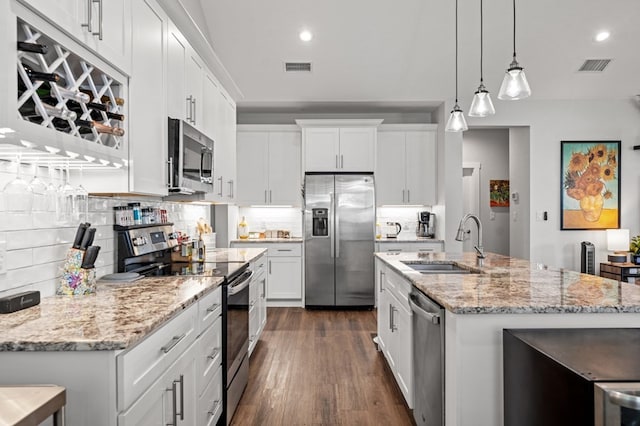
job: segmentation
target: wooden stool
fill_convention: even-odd
[[[0,426],[30,426],[40,424],[50,416],[53,415],[54,426],[64,426],[65,422],[64,417],[64,407],[66,403],[66,391],[64,387],[53,385],[17,385],[13,386],[0,386]]]

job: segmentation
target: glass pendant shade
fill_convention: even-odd
[[[526,98],[531,95],[531,90],[522,67],[514,60],[505,74],[503,81],[498,94],[498,99],[505,100],[518,100]]]
[[[482,84],[481,84],[478,89],[475,93],[469,112],[469,116],[474,117],[484,117],[495,114],[495,109],[492,102],[490,94]]]
[[[457,103],[456,103],[453,109],[449,118],[446,126],[445,131],[450,132],[460,132],[468,130],[468,128],[464,114],[462,110]]]

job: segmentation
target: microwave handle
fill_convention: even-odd
[[[167,160],[168,165],[169,181],[168,185],[170,189],[174,187],[174,182],[173,163],[173,157],[169,157],[168,162]]]
[[[610,390],[606,392],[608,396],[610,402],[616,405],[627,408],[635,410],[640,410],[640,396],[633,395],[618,391]]]

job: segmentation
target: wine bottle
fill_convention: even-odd
[[[105,95],[101,96],[100,101],[104,104],[111,104],[111,99],[108,95]],[[118,97],[114,97],[115,103],[119,106],[123,106],[125,102],[126,101],[122,98]],[[81,87],[80,91],[88,95],[93,101],[94,97],[94,96],[92,91],[88,89],[82,89]]]
[[[82,133],[90,132],[94,125],[92,121],[91,121],[77,119],[73,121],[75,126],[79,128],[79,132]],[[53,118],[52,122],[57,129],[62,131],[69,132],[71,131],[71,126],[68,120],[57,118]]]
[[[58,85],[57,89],[59,93],[63,100],[72,100],[77,102],[86,103],[89,101],[89,97],[84,93],[77,91],[70,90],[59,86]],[[36,90],[37,95],[42,99],[48,98],[52,98],[56,99],[57,104],[57,99],[50,83],[48,82],[43,82]],[[25,89],[19,88],[19,96],[20,96]]]
[[[17,44],[17,49],[21,51],[36,53],[46,54],[48,51],[48,47],[45,45],[34,43],[33,43],[18,41]]]
[[[25,64],[22,64],[25,71],[27,75],[31,81],[49,81],[58,83],[65,81],[59,74],[53,73],[46,73],[33,70],[32,68]]]
[[[47,115],[67,120],[75,120],[77,117],[76,113],[62,107],[57,107],[49,104],[45,102],[42,102],[43,108]],[[41,116],[40,110],[37,108],[33,99],[29,98],[19,109],[19,111],[22,116],[27,118],[35,116]]]
[[[110,111],[106,111],[105,113],[107,117],[107,118],[120,121],[124,121],[124,116],[123,114],[108,112]],[[91,112],[91,116],[94,120],[103,121],[103,117],[101,113],[95,110]]]
[[[125,132],[122,128],[108,126],[94,121],[93,123],[94,127],[98,133],[105,134],[111,134],[115,136],[123,136]]]

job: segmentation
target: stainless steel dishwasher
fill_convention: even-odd
[[[413,315],[413,346],[414,380],[414,408],[413,413],[416,424],[429,426],[444,425],[444,367],[445,363],[444,352],[444,309],[439,305],[420,292],[414,290],[410,295],[409,300]]]

